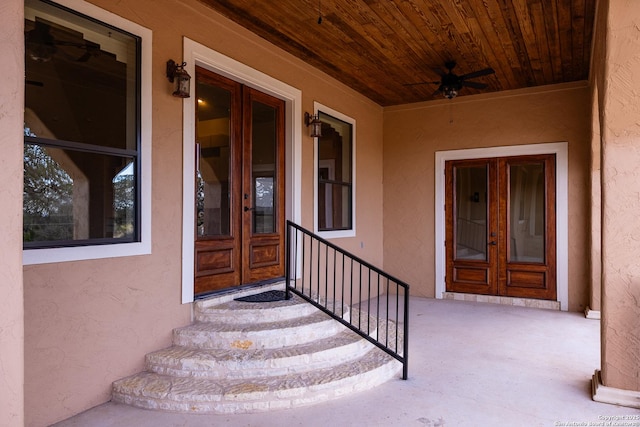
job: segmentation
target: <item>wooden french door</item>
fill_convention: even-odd
[[[449,161],[445,163],[446,185],[445,213],[446,217],[446,260],[447,264],[446,289],[451,292],[556,300],[556,230],[555,207],[555,155],[528,156]]]
[[[195,279],[195,293],[200,294],[241,285],[263,281],[284,276],[284,101],[198,67],[196,71],[196,158]]]

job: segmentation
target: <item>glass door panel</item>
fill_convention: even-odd
[[[251,88],[244,87],[243,94],[244,116],[243,132],[244,136],[243,185],[243,195],[242,271],[243,283],[252,283],[284,276],[284,140],[284,101]]]
[[[198,154],[196,198],[197,220],[197,237],[229,236],[231,233],[230,206],[232,182],[230,165],[231,157],[231,104],[232,96],[231,92],[221,87],[217,87],[200,80],[197,89],[198,98],[197,103],[197,150]]]
[[[487,226],[488,222],[487,189],[488,172],[486,164],[479,166],[460,166],[455,168],[455,210],[456,214],[455,223],[455,233],[456,239],[455,260],[487,260]]]
[[[509,197],[509,242],[510,246],[509,257],[509,262],[520,262],[545,263],[545,232],[546,228],[545,219],[546,208],[545,203],[545,178],[544,163],[515,164],[509,165],[510,188]]]
[[[492,185],[496,180],[496,161],[492,159],[452,160],[445,164],[447,187],[446,194],[445,213],[447,220],[446,230],[447,282],[447,290],[453,292],[486,294],[490,295],[496,292],[497,282],[497,270],[495,266],[497,257],[497,218],[495,206],[497,205],[497,193]]]
[[[276,193],[278,186],[276,170],[277,160],[277,113],[276,108],[257,101],[252,101],[252,151],[251,162],[253,191],[252,233],[257,234],[270,234],[276,231],[277,212]]]

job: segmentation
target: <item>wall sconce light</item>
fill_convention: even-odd
[[[312,115],[306,112],[305,113],[305,123],[307,127],[311,126],[310,136],[314,138],[322,136],[322,123],[318,115]]]
[[[166,74],[168,79],[171,83],[175,83],[175,90],[172,94],[173,96],[181,98],[190,98],[190,81],[191,77],[184,68],[186,65],[186,61],[179,65],[171,59],[167,61],[166,70]]]

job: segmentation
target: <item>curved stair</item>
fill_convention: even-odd
[[[399,362],[336,321],[296,296],[289,300],[266,303],[254,303],[235,301],[227,296],[196,302],[196,321],[191,325],[174,330],[172,347],[151,353],[146,356],[146,371],[113,383],[113,400],[138,407],[180,412],[209,413],[233,413],[252,412],[295,407],[317,403],[372,388],[398,375],[402,368]],[[349,310],[345,307],[343,312],[348,316]]]

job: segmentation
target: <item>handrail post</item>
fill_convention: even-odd
[[[290,291],[290,282],[291,260],[291,224],[287,221],[285,234],[286,244],[285,246],[286,250],[285,273],[285,299],[288,300],[291,298]]]
[[[403,343],[403,375],[402,379],[407,381],[408,374],[408,370],[409,334],[409,297],[408,288],[404,288],[404,308]]]

